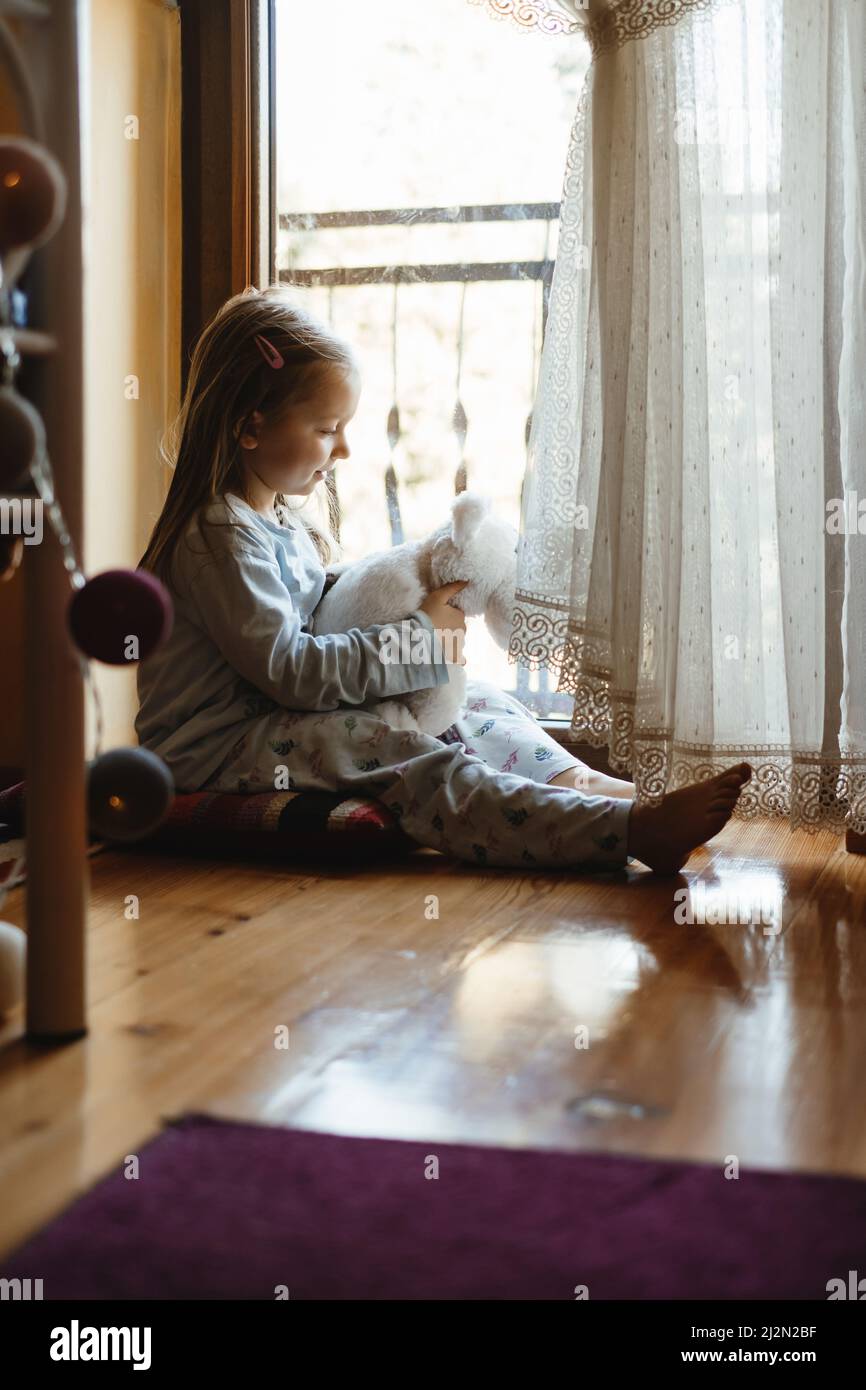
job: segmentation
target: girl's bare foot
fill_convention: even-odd
[[[635,804],[629,815],[627,852],[658,874],[676,874],[693,850],[719,832],[729,819],[743,786],[751,778],[751,768],[746,762],[725,770],[714,777],[667,794],[659,804],[647,806]]]
[[[635,796],[635,788],[632,782],[619,779],[596,771],[581,763],[578,767],[571,768],[551,779],[549,785],[560,785],[572,788],[588,796],[602,796],[610,798],[633,800]]]

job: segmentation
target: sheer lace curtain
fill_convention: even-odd
[[[575,118],[563,186],[559,245],[529,446],[512,657],[558,671],[559,689],[574,694],[574,733],[608,749],[613,766],[630,771],[646,799],[745,757],[756,770],[739,813],[789,816],[792,824],[866,830],[866,302],[865,0],[551,0],[486,0],[491,14],[593,46],[593,60]]]

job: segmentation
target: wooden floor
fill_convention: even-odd
[[[638,869],[592,878],[476,870],[423,851],[404,866],[328,874],[106,852],[91,860],[90,1035],[56,1050],[26,1043],[17,1013],[0,1033],[0,1251],[7,1251],[159,1130],[161,1118],[192,1110],[341,1133],[627,1152],[754,1165],[866,1174],[866,858],[845,853],[842,841],[826,832],[814,836],[767,822],[737,823],[690,861],[687,878],[661,881]],[[736,919],[719,925],[679,924],[674,894],[689,882],[695,904]],[[16,889],[4,906],[3,917],[23,924],[22,891]],[[125,898],[140,899],[139,920],[124,917]],[[274,1046],[282,1026],[288,1028],[289,1048]]]

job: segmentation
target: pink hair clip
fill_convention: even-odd
[[[275,369],[281,369],[284,365],[284,359],[275,347],[273,347],[269,340],[260,335],[255,335],[255,341],[262,356],[268,365]]]

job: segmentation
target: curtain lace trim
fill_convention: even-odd
[[[687,16],[709,11],[717,5],[718,0],[621,0],[611,8],[604,11],[594,23],[585,27],[594,59],[603,53],[618,49],[632,40],[645,37],[662,27],[675,25]]]
[[[672,728],[643,726],[636,716],[638,692],[615,687],[614,674],[606,662],[607,646],[604,635],[569,619],[567,605],[518,590],[509,657],[536,671],[543,666],[558,669],[557,691],[572,694],[575,706],[570,731],[576,739],[607,750],[611,769],[631,775],[639,802],[654,802],[667,792],[714,775],[735,762],[748,761],[753,775],[741,795],[734,815],[740,818],[788,818],[792,828],[849,830],[866,835],[866,755],[841,753],[834,755],[777,744],[701,744],[675,739]]]
[[[565,12],[551,4],[551,0],[469,0],[470,4],[483,6],[488,16],[497,21],[511,20],[524,32],[538,32],[552,34],[569,34],[585,30],[587,26],[579,19],[570,18]]]
[[[580,31],[587,37],[593,57],[618,49],[632,40],[646,37],[660,27],[674,25],[687,16],[712,10],[721,0],[616,0],[593,21],[589,22],[588,11],[584,18],[572,18],[552,0],[468,0],[471,4],[483,6],[490,17],[498,21],[511,20],[523,31],[570,35]]]

